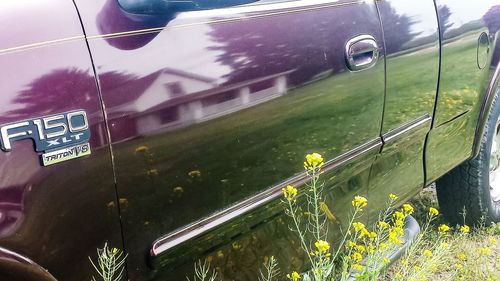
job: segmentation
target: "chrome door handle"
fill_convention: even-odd
[[[369,35],[360,35],[351,39],[346,43],[345,50],[346,63],[348,68],[352,71],[358,71],[369,68],[376,64],[379,54],[379,48],[375,38]]]

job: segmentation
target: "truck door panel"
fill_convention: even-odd
[[[469,2],[459,3],[454,1],[438,0],[436,4],[441,28],[442,46],[442,55],[440,85],[433,128],[429,136],[426,152],[426,164],[429,183],[435,180],[463,161],[472,156],[472,150],[476,129],[489,84],[496,65],[491,63],[496,45],[498,26],[497,20],[499,15],[498,9],[500,2],[496,1],[482,1],[475,3]],[[480,49],[481,44],[487,46]]]
[[[146,19],[123,12],[114,0],[76,1],[84,24],[98,74],[111,137],[125,242],[129,254],[128,265],[130,279],[181,280],[192,267],[193,259],[206,258],[221,268],[223,279],[251,280],[265,255],[277,255],[284,260],[296,254],[281,251],[291,238],[278,201],[283,186],[291,182],[299,186],[304,182],[302,162],[306,153],[319,152],[326,158],[327,203],[333,224],[342,223],[353,195],[367,193],[369,169],[381,146],[380,135],[384,94],[384,58],[381,54],[372,67],[356,72],[349,71],[346,65],[345,44],[354,37],[365,34],[373,37],[383,55],[383,41],[375,3],[360,1],[267,1],[246,6],[182,13],[172,18]]]
[[[433,1],[429,0],[419,2],[418,8],[403,0],[391,0],[387,1],[377,1],[384,33],[386,52],[386,94],[384,116],[381,134],[384,144],[381,154],[377,158],[372,171],[370,186],[370,199],[374,206],[385,203],[388,193],[396,193],[402,201],[409,199],[424,185],[424,170],[423,161],[425,137],[430,129],[438,83],[439,61],[439,38],[437,17]]]

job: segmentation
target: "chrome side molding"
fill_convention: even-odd
[[[391,129],[386,133],[382,135],[382,142],[387,143],[399,138],[408,133],[421,127],[422,126],[429,124],[429,126],[432,119],[431,114],[427,113],[407,123],[393,129]]]
[[[289,184],[297,186],[304,184],[308,178],[304,171],[299,174],[247,199],[236,204],[215,214],[186,226],[176,231],[170,233],[154,241],[150,250],[150,256],[154,258],[183,243],[207,233],[238,217],[255,210],[268,203],[279,198],[282,193],[281,189],[285,186]],[[365,143],[334,158],[325,163],[324,169],[325,173],[348,163],[357,158],[373,150],[379,150],[382,146],[382,142],[380,138],[376,138]]]

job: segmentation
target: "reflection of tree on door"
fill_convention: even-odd
[[[493,6],[483,17],[483,19],[488,28],[490,33],[494,33],[500,29],[500,5],[496,5],[498,6]]]
[[[411,30],[412,25],[419,22],[404,14],[397,14],[396,10],[391,6],[389,2],[383,1],[378,1],[377,4],[383,24],[384,30],[384,35],[386,43],[386,53],[391,54],[400,51],[404,49],[404,44],[411,41],[415,37],[421,33],[416,33]]]
[[[439,22],[440,30],[440,38],[444,38],[444,35],[446,31],[450,29],[453,25],[453,23],[450,23],[450,19],[451,13],[450,8],[445,5],[443,5],[438,7]]]
[[[60,69],[44,75],[31,82],[13,101],[23,107],[9,111],[9,117],[16,119],[21,119],[34,113],[41,115],[54,114],[60,111],[61,105],[70,104],[74,104],[83,107],[89,101],[96,97],[95,86],[95,81],[91,75],[86,71],[75,69]]]
[[[87,103],[95,105],[98,98],[96,88],[96,82],[93,75],[92,76],[88,70],[72,69],[61,69],[55,70],[36,79],[26,86],[26,88],[12,101],[20,106],[20,108],[9,111],[9,118],[16,120],[22,119],[34,115],[32,114],[43,115],[55,114],[61,110],[62,106],[68,105],[72,105],[76,108],[86,108]],[[108,72],[100,75],[100,81],[103,89],[106,89],[107,85],[120,85],[133,78],[132,76],[115,72]],[[126,99],[126,95],[120,98]],[[134,93],[129,93],[129,96]]]
[[[277,73],[297,69],[289,76],[289,84],[296,85],[306,82],[314,76],[326,71],[332,70],[336,72],[346,69],[343,53],[344,46],[353,30],[361,30],[366,34],[378,34],[380,25],[371,25],[358,19],[370,17],[370,10],[360,4],[338,8],[325,8],[319,11],[305,13],[299,17],[292,15],[273,16],[271,20],[267,18],[253,20],[250,22],[226,24],[217,24],[212,26],[213,30],[210,35],[222,46],[212,48],[222,52],[216,60],[231,67],[232,71],[227,75],[228,83],[233,83]],[[413,36],[410,27],[414,22],[408,16],[396,14],[394,10],[389,3],[381,2],[381,11],[393,24],[394,29],[387,33],[388,39],[393,41],[390,52],[400,49],[401,45]]]

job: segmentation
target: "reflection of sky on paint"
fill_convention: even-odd
[[[0,65],[6,66],[2,71],[2,83],[0,83],[0,91],[1,95],[0,104],[0,115],[12,110],[23,108],[23,105],[12,102],[20,92],[28,88],[28,85],[37,79],[53,71],[63,69],[70,69],[78,67],[82,70],[87,72],[89,76],[93,75],[91,63],[85,43],[83,40],[61,44],[50,45],[38,48],[29,49],[0,55]]]
[[[422,15],[417,18],[412,18],[412,20],[416,22],[411,26],[411,32],[422,32],[420,36],[425,36],[430,35],[436,32],[436,24],[437,24],[435,12],[429,13],[430,10],[434,11],[434,5],[431,0],[427,1],[425,5],[421,4],[415,4],[418,2],[406,0],[395,0],[390,2],[391,6],[398,12],[411,11],[411,14],[416,15]],[[424,1],[420,0],[418,1]]]
[[[500,5],[500,0],[478,0],[474,1],[468,0],[460,0],[462,1],[452,0],[453,5],[449,5],[452,12],[451,20],[460,24],[464,24],[468,22],[474,20],[478,20],[473,16],[481,13],[481,15],[487,12],[491,6]]]
[[[500,5],[500,0],[479,0],[475,1],[467,0],[448,0],[446,1],[438,1],[438,5],[447,5],[452,13],[450,17],[450,21],[455,22],[455,25],[461,25],[471,21],[480,19],[476,15],[482,15],[487,12],[490,7],[496,5]],[[419,20],[411,28],[422,32],[423,30],[422,36],[429,35],[435,32],[435,27],[436,21],[434,13],[429,13],[429,6],[420,4],[414,1],[404,0],[395,0],[390,3],[397,11],[412,11],[412,14],[422,15],[418,18],[414,18],[414,20]],[[428,3],[433,6],[433,2],[429,0]]]
[[[222,43],[214,42],[209,34],[213,29],[208,25],[199,25],[195,27],[176,29],[161,32],[150,42],[136,51],[127,51],[119,50],[111,46],[107,47],[103,58],[96,54],[96,58],[103,59],[97,62],[101,73],[112,71],[127,71],[140,76],[144,76],[162,69],[166,67],[181,70],[186,72],[193,73],[220,80],[226,74],[230,72],[231,68],[218,62],[217,59],[223,52],[206,48],[222,45]],[[132,53],[134,62],[146,62],[139,64],[131,64],[126,58],[126,52]],[[98,44],[107,44],[104,40]],[[132,65],[135,69],[130,69]]]

